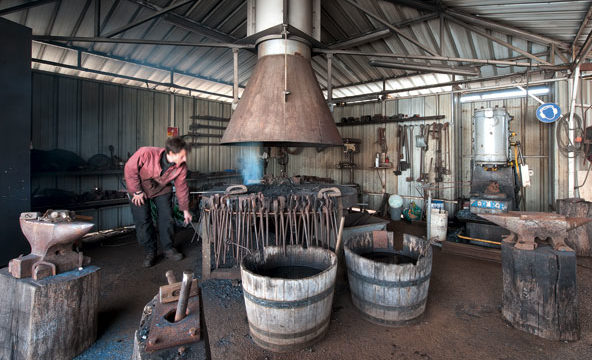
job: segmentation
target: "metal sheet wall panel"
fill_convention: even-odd
[[[415,198],[422,195],[417,182],[408,182],[404,179],[410,175],[410,171],[405,172],[400,176],[395,176],[392,170],[377,170],[373,169],[375,153],[380,151],[377,141],[377,130],[383,125],[344,126],[338,128],[342,137],[349,137],[362,139],[361,153],[354,155],[354,160],[358,167],[354,172],[354,181],[362,186],[363,192],[367,194],[368,208],[377,209],[382,199],[382,189],[381,178],[385,181],[386,191],[390,194],[397,193],[405,197],[406,206],[411,200],[422,206],[424,202]],[[421,116],[428,115],[445,115],[444,121],[451,121],[452,117],[451,94],[428,96],[386,101],[384,104],[378,103],[356,104],[335,108],[333,115],[337,123],[343,117],[359,117],[363,115],[385,114],[389,116],[400,113],[410,115],[417,114]],[[338,183],[349,183],[349,171],[336,169],[336,164],[343,159],[342,148],[329,148],[318,154],[315,149],[305,149],[300,155],[291,155],[288,164],[288,175],[309,175],[332,178]],[[389,158],[395,163],[397,156],[397,134],[398,124],[394,123],[385,124]],[[454,190],[452,186],[445,186],[443,190],[434,196],[454,200]],[[414,176],[419,177],[419,149],[414,147]],[[278,166],[272,160],[269,173],[276,175],[280,174]],[[406,123],[414,126],[414,135],[418,134],[421,121]],[[454,131],[450,131],[451,140],[450,145],[454,144]],[[453,176],[445,176],[445,182],[453,181]],[[434,154],[429,152],[425,155],[428,160]],[[447,204],[447,209],[452,210],[451,206]],[[454,153],[451,153],[451,159],[454,159]],[[454,175],[454,167],[451,171]]]
[[[167,127],[171,124],[178,126],[181,134],[188,132],[192,116],[197,114],[224,117],[230,117],[230,104],[200,100],[193,97],[165,93],[84,79],[39,72],[33,72],[32,119],[32,144],[34,149],[49,150],[58,147],[75,152],[85,160],[98,153],[109,155],[109,145],[113,145],[117,156],[126,159],[141,146],[163,146],[167,136]],[[120,174],[101,176],[32,176],[32,189],[57,188],[78,193],[100,188],[107,190],[122,189]],[[233,157],[241,153],[234,148],[201,146],[191,153],[188,162],[189,170],[206,172],[232,168],[236,162]],[[117,206],[96,210],[89,209],[81,212],[94,217],[98,231],[132,224],[131,214],[128,206]],[[221,125],[217,122],[209,121],[204,124]],[[212,133],[221,133],[221,130],[207,130]],[[171,114],[171,100],[175,106]],[[214,137],[209,142],[218,142]]]
[[[463,182],[469,183],[471,176],[471,143],[465,139],[471,139],[472,129],[472,115],[475,109],[483,107],[505,107],[510,115],[514,117],[510,124],[510,129],[517,133],[522,146],[522,150],[530,169],[534,174],[531,178],[531,186],[525,189],[523,211],[548,211],[552,201],[549,180],[549,131],[553,131],[553,125],[543,124],[536,119],[535,112],[539,103],[529,98],[517,98],[495,101],[467,103],[462,104],[463,148],[463,160],[462,164]],[[468,197],[470,188],[467,186],[463,188],[463,195]],[[542,100],[550,100],[546,97],[541,97]]]

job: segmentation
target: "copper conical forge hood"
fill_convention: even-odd
[[[342,145],[342,140],[314,73],[310,61],[310,48],[305,44],[296,40],[274,39],[265,41],[259,44],[258,55],[259,59],[254,71],[223,135],[221,143],[228,145],[246,145],[261,143],[265,146],[335,146]]]

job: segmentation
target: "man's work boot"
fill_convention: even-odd
[[[183,254],[179,252],[174,248],[171,248],[166,250],[165,249],[164,254],[166,259],[170,259],[175,261],[179,261],[183,259]]]
[[[151,267],[155,264],[156,260],[156,253],[154,252],[147,252],[143,261],[143,267],[147,267],[145,268]]]

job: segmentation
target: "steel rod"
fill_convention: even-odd
[[[174,321],[177,322],[181,320],[185,317],[191,288],[191,284],[193,279],[193,272],[186,269],[183,273],[183,277],[176,310],[175,315]]]
[[[168,284],[170,285],[176,283],[177,281],[175,276],[173,270],[170,270],[166,271],[165,275],[167,279]]]

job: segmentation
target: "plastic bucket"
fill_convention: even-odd
[[[430,235],[431,239],[441,242],[446,240],[447,235],[448,213],[446,210],[435,209],[431,209],[431,216],[430,223],[431,231]]]
[[[400,221],[401,219],[401,214],[403,206],[403,199],[400,195],[392,194],[394,195],[390,195],[388,201],[390,209],[390,214],[391,220],[396,221]]]

